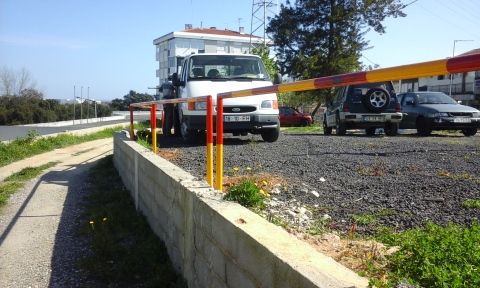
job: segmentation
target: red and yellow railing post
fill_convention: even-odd
[[[128,107],[130,108],[130,135],[130,139],[133,140],[134,140],[134,133],[133,116],[133,106]]]
[[[211,186],[213,187],[213,105],[212,96],[210,95],[211,96],[207,96],[207,100],[206,102],[207,106],[206,125],[207,137],[206,141],[207,149],[207,183]]]

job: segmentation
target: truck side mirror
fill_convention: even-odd
[[[274,76],[273,84],[281,84],[282,82],[282,77],[280,73],[276,73]]]
[[[172,84],[177,87],[180,86],[185,86],[185,85],[184,81],[180,81],[178,77],[178,74],[177,73],[173,73],[172,76]]]

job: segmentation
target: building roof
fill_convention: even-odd
[[[231,36],[244,37],[251,38],[249,37],[256,38],[260,38],[260,37],[249,34],[243,33],[238,32],[240,31],[235,31],[226,29],[224,30],[213,28],[193,28],[191,29],[183,30],[183,32],[194,33],[209,34],[214,35]]]
[[[462,54],[457,55],[454,57],[465,56],[477,54],[480,54],[480,48],[472,50],[471,50]]]
[[[204,39],[217,40],[228,41],[249,42],[251,39],[258,43],[263,42],[263,38],[261,37],[245,33],[241,33],[238,31],[217,29],[212,27],[213,28],[193,28],[180,31],[172,32],[158,38],[154,39],[153,44],[156,45],[164,41],[176,38]],[[266,42],[269,43],[274,42],[270,39],[266,39]]]

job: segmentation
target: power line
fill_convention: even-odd
[[[466,33],[475,38],[480,40],[480,38],[475,35],[474,35],[460,27],[444,18],[432,12],[428,9],[427,9],[422,6],[418,4],[417,5],[417,6],[432,14],[437,17],[448,23],[454,27]]]
[[[454,8],[449,7],[444,4],[440,3],[442,2],[437,2],[437,3],[450,10],[462,17],[462,18],[467,20],[471,22],[476,25],[480,25],[478,24],[470,19],[471,18],[464,17],[466,16],[462,14],[457,12]],[[477,16],[471,13],[460,5],[455,5],[455,7],[459,8],[465,11],[475,17],[477,17]]]

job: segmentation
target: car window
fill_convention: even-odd
[[[413,94],[407,94],[404,96],[405,100],[404,105],[407,106],[413,106],[413,103],[415,103],[415,95]]]

